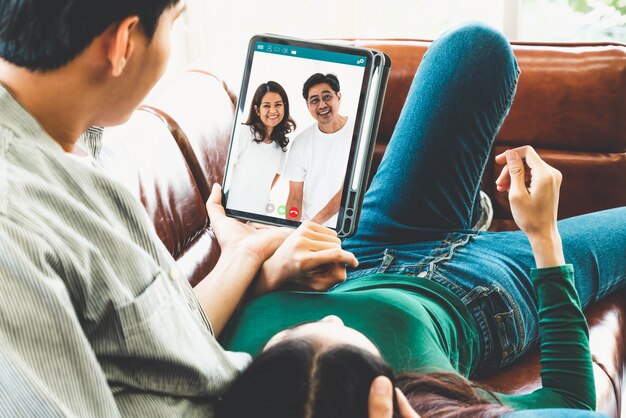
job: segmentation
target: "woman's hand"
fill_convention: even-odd
[[[218,184],[214,184],[210,195],[206,205],[208,214],[211,222],[211,228],[219,242],[222,253],[230,253],[238,251],[252,257],[257,261],[259,266],[274,254],[276,250],[294,230],[286,228],[258,228],[250,224],[243,223],[233,218],[227,217],[221,202],[222,195],[221,188]]]
[[[279,288],[322,291],[327,289],[336,284],[345,280],[346,276],[346,264],[355,267],[359,264],[354,255],[341,249],[341,242],[334,231],[312,222],[303,222],[297,230],[291,234],[269,259],[264,263],[259,274],[257,287],[255,293],[259,294]]]
[[[529,238],[538,267],[546,267],[564,264],[560,237],[557,227],[557,214],[559,193],[562,177],[560,172],[543,161],[531,146],[523,146],[496,156],[496,164],[506,164],[496,182],[498,191],[507,191],[513,217],[517,225]]]
[[[378,376],[373,382],[370,389],[369,400],[369,408],[368,418],[392,418],[393,414],[393,394],[394,390],[391,381],[387,378],[383,376]],[[402,418],[420,418],[419,414],[413,410],[409,402],[400,390],[396,388],[395,392],[398,404],[399,413]]]

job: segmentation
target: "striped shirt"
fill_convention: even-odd
[[[0,86],[0,412],[8,416],[67,416],[90,417],[141,416],[212,416],[211,403],[249,361],[248,354],[224,352],[213,336],[210,325],[188,283],[177,270],[175,262],[160,241],[143,207],[122,185],[115,182],[94,165],[70,158],[6,89]],[[94,152],[98,152],[102,132],[91,130],[80,139]]]

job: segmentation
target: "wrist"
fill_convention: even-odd
[[[562,246],[561,238],[555,225],[553,228],[538,234],[533,234],[528,236],[535,260],[537,268],[553,267],[565,264]]]
[[[265,260],[262,260],[260,256],[245,247],[241,246],[240,247],[228,248],[222,249],[219,261],[228,262],[228,264],[235,263],[240,267],[252,267],[258,270],[261,266]]]
[[[535,232],[527,233],[527,236],[532,247],[547,247],[559,244],[561,240],[560,235],[556,226],[553,226],[548,228],[543,228]]]
[[[269,292],[277,287],[277,276],[275,271],[270,260],[262,264],[256,279],[255,293],[257,296]]]

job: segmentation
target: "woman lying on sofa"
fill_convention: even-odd
[[[366,417],[371,381],[384,374],[403,390],[415,410],[423,416],[498,416],[509,410],[544,408],[595,408],[595,392],[586,321],[581,310],[622,286],[625,279],[626,208],[619,208],[556,222],[561,173],[545,163],[530,146],[509,150],[495,158],[504,167],[495,184],[500,191],[508,191],[513,216],[521,232],[478,232],[474,226],[480,215],[479,184],[497,132],[511,104],[519,71],[508,42],[499,34],[484,26],[470,25],[445,34],[431,46],[416,75],[386,154],[367,194],[357,234],[341,244],[332,231],[312,223],[303,224],[265,263],[257,279],[257,290],[297,284],[300,289],[268,294],[251,301],[234,319],[222,336],[226,348],[259,355],[223,398],[219,409],[223,417],[261,416],[282,417]],[[537,344],[541,340],[542,389],[519,397],[489,392],[469,383],[468,378],[480,371],[506,366]],[[217,187],[208,203],[210,217],[223,216]],[[350,265],[346,281],[325,292],[301,291],[325,289],[340,280],[344,264]],[[225,239],[224,231],[215,229],[218,240]],[[324,267],[330,258],[338,262]]]

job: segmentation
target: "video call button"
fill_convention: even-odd
[[[297,218],[299,214],[299,210],[295,207],[291,207],[289,211],[289,216],[292,218]]]
[[[277,210],[278,215],[283,216],[286,214],[286,206],[284,205],[280,205]]]

